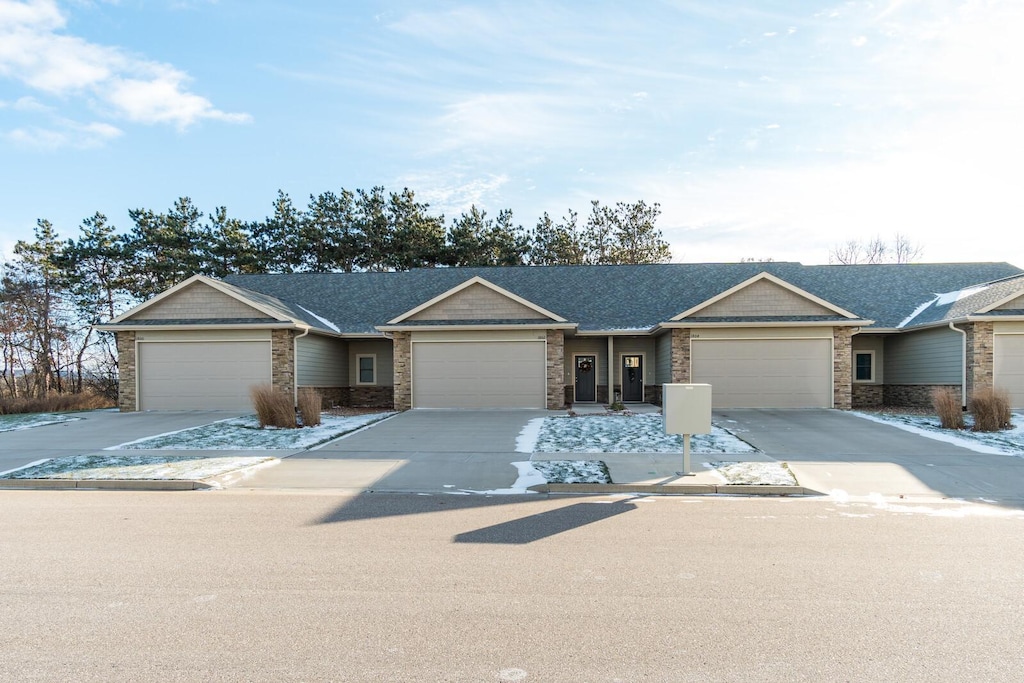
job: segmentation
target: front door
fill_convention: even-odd
[[[622,373],[621,377],[622,393],[622,402],[643,402],[643,355],[622,355]]]
[[[596,402],[596,356],[592,355],[581,355],[575,357],[575,402]]]

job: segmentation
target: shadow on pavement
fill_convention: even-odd
[[[550,496],[536,495],[521,495],[490,497],[468,496],[428,496],[401,493],[397,494],[364,494],[348,499],[329,513],[310,522],[310,526],[451,511],[470,512],[475,509],[528,504],[552,500]],[[518,517],[502,523],[458,534],[452,540],[457,543],[502,544],[518,545],[525,544],[608,519],[637,508],[629,499],[612,502],[577,502],[552,510]],[[514,507],[509,509],[509,516],[521,513]]]
[[[589,503],[579,503],[468,532],[458,534],[453,538],[456,543],[502,544],[526,544],[562,533],[636,509],[636,505],[630,502],[619,501],[607,504]]]

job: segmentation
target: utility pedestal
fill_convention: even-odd
[[[707,434],[711,432],[712,388],[710,384],[663,384],[663,426],[665,434],[682,434],[684,443],[683,460],[683,470],[676,473],[681,476],[692,476],[690,458],[690,437],[694,434]]]

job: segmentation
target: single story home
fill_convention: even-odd
[[[317,387],[330,404],[408,408],[561,408],[568,404],[611,401],[660,403],[663,383],[710,383],[715,407],[848,408],[889,405],[928,405],[932,387],[953,387],[966,401],[975,388],[994,385],[1009,390],[1015,408],[1024,408],[1024,271],[1007,263],[828,265],[766,262],[758,263],[456,268],[421,269],[408,272],[311,273],[234,275],[221,280],[196,275],[97,328],[117,333],[121,410],[246,409],[251,385],[268,384],[292,394],[300,387]]]

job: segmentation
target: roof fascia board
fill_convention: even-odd
[[[587,330],[583,331],[577,330],[575,335],[580,337],[589,336],[599,336],[603,337],[612,336],[648,336],[656,333],[658,328],[656,327],[631,330],[616,329],[614,330]]]
[[[541,323],[533,325],[509,324],[485,325],[476,324],[458,325],[397,325],[389,324],[376,326],[377,330],[383,333],[426,331],[469,331],[512,330],[574,330],[576,326],[572,323]]]
[[[762,272],[726,290],[673,317],[671,321],[678,321],[690,316],[711,305],[759,281],[766,280],[784,288],[801,297],[811,301],[847,318],[856,319],[856,315],[765,271]]]
[[[875,321],[855,319],[857,320],[833,321],[787,321],[781,322],[769,321],[713,322],[694,322],[682,321],[661,323],[659,327],[667,329],[711,328],[760,327],[770,327],[774,328],[783,327],[861,327],[869,326]]]
[[[201,283],[211,287],[220,292],[278,321],[290,321],[299,325],[299,321],[289,318],[284,318],[277,312],[237,293],[234,288],[225,286],[217,280],[203,275],[197,274],[177,284],[146,301],[132,308],[111,320],[110,323],[117,323],[125,321],[157,303],[196,283]]]
[[[563,323],[567,322],[564,318],[513,293],[478,276],[475,276],[389,321],[386,325],[395,325],[473,285],[480,284],[556,322]]]
[[[256,324],[165,324],[154,325],[150,324],[145,325],[119,324],[99,324],[91,327],[96,330],[107,332],[165,330],[222,330],[229,329],[233,330],[244,329],[307,329],[318,332],[320,330],[314,330],[308,326],[298,325],[289,321],[281,321]]]

